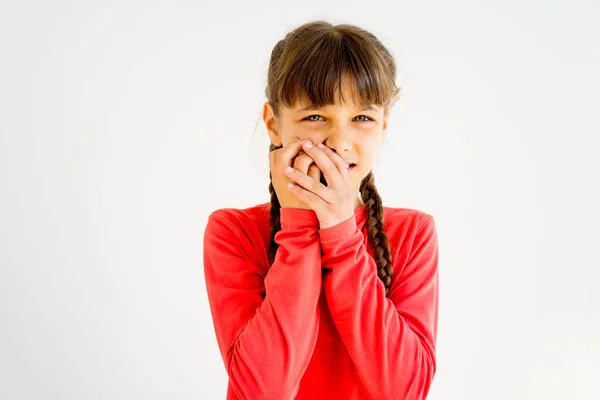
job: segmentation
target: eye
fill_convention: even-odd
[[[308,118],[317,117],[323,118],[319,115],[312,115],[310,116],[309,116],[305,118],[303,119],[305,120],[314,121],[316,121]]]
[[[364,119],[359,121],[359,122],[363,122],[374,121],[371,118],[364,115],[360,115],[355,118],[359,118],[362,117],[366,119]],[[322,116],[318,115],[311,115],[307,117],[303,120],[314,121],[316,122],[318,120],[311,119],[309,118],[316,117],[323,118]]]

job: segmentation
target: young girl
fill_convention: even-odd
[[[227,399],[400,399],[407,400],[426,399],[436,370],[435,350],[438,313],[438,256],[437,233],[432,215],[413,209],[384,207],[374,183],[373,171],[390,112],[400,90],[395,85],[396,68],[392,56],[374,35],[349,23],[335,26],[325,21],[314,21],[295,28],[276,44],[271,55],[263,117],[271,141],[269,157],[271,201],[244,209],[218,209],[210,215],[204,235],[204,273],[217,342],[229,377]]]

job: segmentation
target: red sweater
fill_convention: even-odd
[[[378,277],[371,244],[367,240],[365,204],[355,208],[355,216],[333,227],[320,230],[315,211],[282,207],[280,220],[282,228],[274,238],[279,245],[273,265],[269,267],[267,253],[270,232],[269,219],[270,202],[246,209],[218,209],[209,216],[204,236],[204,271],[207,291],[217,340],[229,379],[227,399],[319,400],[380,399],[418,400],[426,398],[436,370],[435,348],[438,312],[438,248],[436,227],[432,216],[418,210],[384,207],[385,227],[391,250],[394,274],[388,298],[383,283]]]

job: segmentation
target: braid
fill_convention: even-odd
[[[272,181],[272,175],[269,171],[270,181],[269,186],[269,190],[271,197],[270,220],[271,232],[270,236],[270,240],[268,252],[268,256],[269,264],[272,265],[274,261],[276,252],[278,248],[278,244],[274,240],[276,233],[281,230],[280,217],[280,204],[275,191]],[[269,151],[273,151],[281,148],[284,146],[276,146],[271,143]]]
[[[391,252],[384,226],[384,211],[381,198],[376,188],[372,171],[362,180],[359,191],[366,207],[367,217],[367,222],[368,240],[371,244],[374,250],[374,257],[378,271],[378,275],[384,284],[385,288],[385,294],[387,295],[391,286],[393,270],[392,269],[392,263]]]
[[[371,244],[374,250],[375,260],[378,270],[378,276],[384,284],[386,297],[388,293],[391,285],[392,271],[392,264],[391,253],[386,232],[384,228],[384,212],[381,199],[375,186],[373,173],[371,171],[362,181],[360,187],[361,197],[365,203],[367,214],[367,222],[368,240]],[[277,232],[281,230],[280,217],[280,204],[272,183],[272,174],[269,173],[270,177],[269,190],[271,197],[270,220],[271,231],[268,252],[268,257],[270,265],[273,263],[278,246],[274,239]],[[270,144],[270,151],[279,149],[283,146],[277,146]],[[367,199],[366,203],[363,199]]]

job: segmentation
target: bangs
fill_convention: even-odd
[[[282,84],[278,87],[282,90],[276,96],[284,106],[289,108],[299,104],[320,107],[336,104],[336,102],[347,103],[342,94],[342,85],[345,79],[349,79],[353,101],[360,106],[378,105],[385,106],[387,101],[395,94],[397,88],[389,74],[389,68],[376,50],[376,45],[363,37],[356,36],[350,32],[330,31],[312,36],[308,42],[304,36],[303,42],[290,47],[296,49],[295,53],[282,59],[290,60],[288,65],[281,65],[279,71]]]

